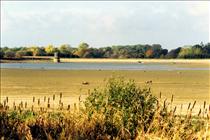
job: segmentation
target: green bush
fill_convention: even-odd
[[[104,120],[106,129],[106,133],[107,133],[113,136],[119,132],[122,127],[130,132],[133,137],[137,130],[147,130],[151,123],[153,119],[157,106],[157,99],[151,93],[150,88],[144,88],[142,89],[138,86],[137,86],[133,80],[126,81],[122,78],[110,78],[107,85],[104,90],[94,90],[87,98],[85,102],[85,106],[88,112],[90,118],[94,113],[103,114],[104,116]]]

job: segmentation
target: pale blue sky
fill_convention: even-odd
[[[81,42],[87,42],[93,47],[101,47],[113,45],[139,44],[147,44],[160,43],[165,48],[170,49],[185,45],[199,43],[202,41],[205,43],[209,41],[209,20],[210,16],[209,11],[209,2],[150,2],[76,2],[64,1],[60,2],[44,1],[46,2],[38,1],[19,2],[15,1],[11,2],[1,1],[1,46],[8,46],[12,47],[17,46],[28,46],[35,45],[44,46],[49,44],[53,44],[56,46],[67,43],[74,47],[75,47]]]

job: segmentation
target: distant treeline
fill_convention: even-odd
[[[21,58],[24,56],[53,56],[55,52],[58,52],[61,57],[70,58],[210,58],[210,43],[204,44],[203,43],[192,45],[180,47],[173,49],[169,51],[167,49],[163,49],[161,45],[159,44],[148,45],[150,44],[142,45],[143,44],[132,45],[117,45],[105,47],[97,48],[90,47],[87,43],[82,43],[76,48],[77,47],[72,47],[68,44],[64,44],[58,47],[51,45],[41,47],[37,46],[25,47],[17,47],[13,48],[5,47],[0,48],[0,58]]]

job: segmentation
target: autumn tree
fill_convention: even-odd
[[[79,56],[80,58],[84,57],[84,55],[89,48],[89,45],[88,44],[83,42],[84,43],[79,44],[77,51],[76,50],[75,55]]]
[[[22,50],[20,50],[16,52],[15,55],[16,58],[23,58],[21,57],[26,56],[26,52]]]
[[[152,49],[148,49],[150,50],[147,50],[145,55],[146,55],[147,58],[152,58],[153,54],[153,50]]]
[[[32,51],[33,56],[42,56],[46,55],[45,48],[44,47],[32,46],[30,49],[31,53]]]

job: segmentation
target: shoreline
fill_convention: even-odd
[[[83,62],[83,63],[87,62],[92,63],[168,63],[177,64],[175,63],[182,64],[186,64],[184,63],[191,64],[209,64],[210,66],[210,59],[116,59],[98,58],[64,58],[60,58],[61,62],[68,63],[75,62],[75,63],[79,62]],[[52,59],[52,61],[48,60],[31,60],[25,59],[27,60],[0,60],[0,63],[43,63],[45,62],[50,63],[54,63]]]
[[[102,63],[100,62],[109,63],[113,62],[116,63],[127,63],[125,62],[130,63],[195,63],[200,64],[198,63],[203,64],[210,64],[210,59],[100,59],[102,58],[98,59],[82,59],[84,58],[76,59],[69,59],[61,58],[61,62],[89,62]]]

